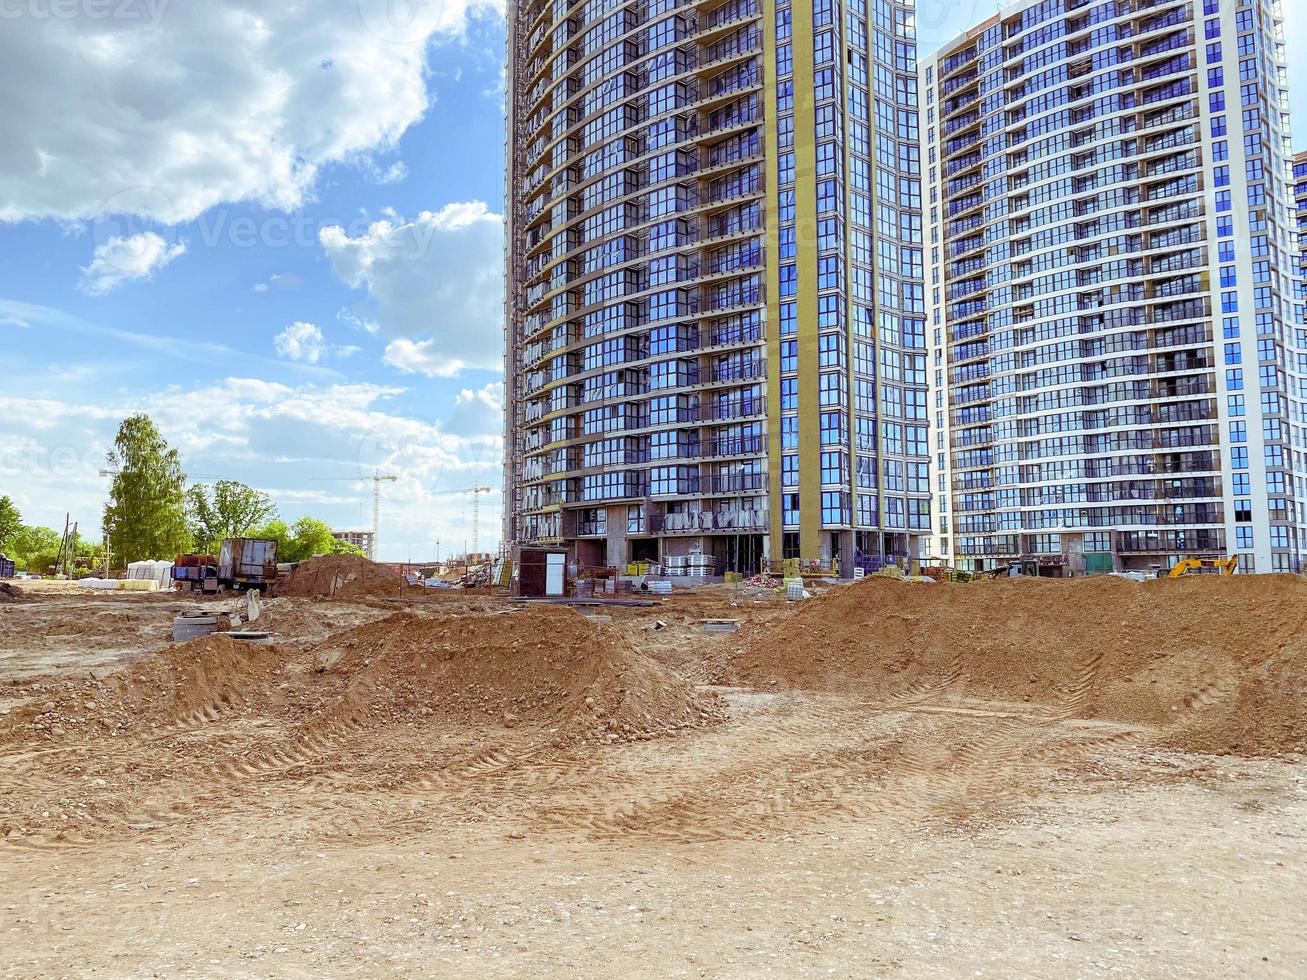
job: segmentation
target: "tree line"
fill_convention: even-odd
[[[184,553],[216,554],[224,537],[259,537],[277,540],[279,560],[291,562],[322,554],[364,554],[357,547],[335,539],[328,523],[307,516],[289,524],[282,519],[268,494],[233,480],[218,480],[212,484],[189,484],[178,451],[167,443],[150,417],[139,413],[122,422],[107,460],[113,479],[101,523],[110,549],[111,566],[120,569],[136,559],[170,559]],[[0,496],[0,551],[15,561],[18,569],[43,575],[56,561],[63,535],[47,527],[25,524],[10,496]],[[79,536],[73,553],[83,567],[97,561],[102,568],[104,545]]]

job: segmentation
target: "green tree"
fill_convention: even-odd
[[[366,557],[366,553],[356,545],[350,543],[339,539],[334,539],[331,554],[341,554],[354,555],[360,557]]]
[[[288,547],[292,537],[291,529],[284,521],[278,518],[270,521],[261,527],[253,529],[246,536],[256,538],[275,540],[278,544],[278,561],[292,561],[293,559],[286,557]]]
[[[178,451],[170,448],[154,423],[143,413],[124,420],[119,429],[113,450],[107,456],[110,467],[116,470],[103,521],[116,564],[120,566],[135,560],[172,557],[191,548],[191,536],[186,519],[185,480]]]
[[[0,496],[0,551],[5,551],[11,538],[22,528],[21,515],[9,496]]]
[[[52,529],[39,526],[23,526],[11,535],[6,545],[7,553],[15,562],[19,569],[38,574],[44,574],[56,559],[61,541],[61,535]]]
[[[292,535],[287,547],[292,556],[284,560],[299,561],[318,555],[331,554],[336,543],[329,525],[322,521],[311,517],[306,516],[295,522],[291,529]]]
[[[276,508],[267,494],[235,481],[221,480],[210,486],[199,484],[191,486],[187,491],[186,499],[191,530],[197,548],[207,553],[215,553],[223,538],[248,536],[252,529],[268,522],[276,517]]]
[[[350,554],[363,555],[362,551],[354,546],[334,538],[330,526],[321,520],[306,516],[297,521],[292,527],[279,519],[271,521],[263,526],[249,532],[249,536],[276,540],[278,544],[278,560],[284,562],[298,562],[317,555],[332,554]]]

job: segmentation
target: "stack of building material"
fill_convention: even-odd
[[[129,563],[127,570],[127,580],[136,581],[155,581],[157,589],[167,589],[172,587],[172,576],[173,562],[160,560],[141,560]]]
[[[707,577],[715,574],[715,560],[711,555],[697,554],[682,556],[669,556],[666,560],[666,567],[668,574],[675,576],[694,577]]]
[[[92,577],[77,580],[77,585],[83,588],[123,591],[156,591],[160,588],[158,581],[151,578],[123,579],[108,579]]]

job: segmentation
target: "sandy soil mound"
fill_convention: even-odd
[[[1295,650],[1285,650],[1274,654],[1225,685],[1196,692],[1186,699],[1184,719],[1162,740],[1163,744],[1188,751],[1218,754],[1272,755],[1290,752],[1307,753],[1307,660],[1301,647]]]
[[[71,733],[117,734],[136,728],[149,728],[190,720],[199,721],[246,702],[263,698],[272,688],[284,657],[276,647],[239,642],[216,634],[178,645],[133,664],[104,680],[64,683],[52,689],[43,697],[5,717],[1,732],[15,738],[28,731],[56,739]]]
[[[341,692],[333,710],[350,721],[383,720],[412,715],[444,717],[514,727],[546,729],[560,740],[620,740],[651,737],[720,720],[725,714],[719,699],[699,691],[629,645],[615,630],[591,623],[569,608],[533,607],[521,612],[423,618],[404,612],[335,636],[315,651],[328,674],[341,680]]]
[[[1307,728],[1299,702],[1307,659],[1307,580],[1294,576],[1194,577],[1138,583],[1115,577],[1068,580],[1010,579],[959,585],[922,585],[872,578],[805,603],[776,625],[743,629],[735,673],[751,682],[792,687],[851,691],[891,701],[969,697],[1046,705],[1071,717],[1108,719],[1164,727],[1175,747],[1257,754],[1307,750]]]
[[[19,588],[7,582],[0,582],[0,603],[14,603],[35,601],[35,597],[30,595]]]
[[[300,563],[290,575],[278,581],[272,591],[273,596],[349,599],[363,599],[401,596],[406,587],[406,581],[400,573],[390,568],[353,555],[327,555],[312,558]]]
[[[388,612],[373,606],[342,601],[324,602],[319,600],[281,597],[265,600],[260,617],[249,628],[270,631],[276,643],[285,648],[303,650],[321,642],[336,632],[384,617]]]

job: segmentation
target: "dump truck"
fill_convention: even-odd
[[[255,589],[266,591],[277,579],[277,540],[235,537],[222,540],[218,562],[218,582],[222,587],[240,590]]]

